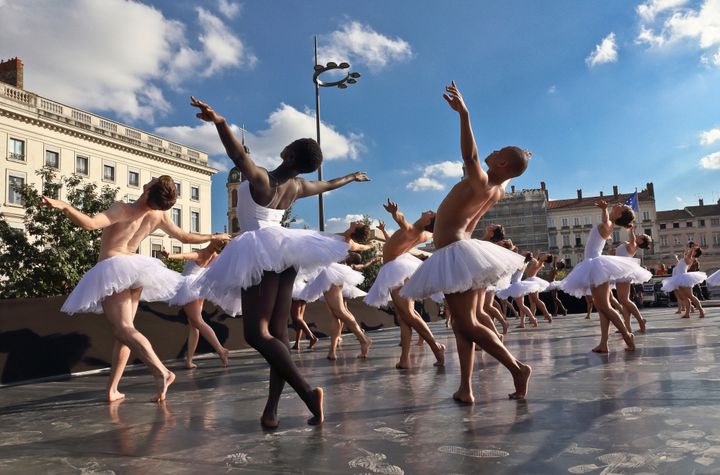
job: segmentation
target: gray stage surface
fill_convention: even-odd
[[[527,402],[508,401],[506,394],[512,391],[510,374],[487,355],[478,354],[474,377],[476,406],[457,405],[450,397],[457,385],[459,370],[451,333],[440,323],[431,327],[449,350],[446,369],[435,369],[429,348],[412,348],[416,369],[401,372],[393,368],[399,351],[397,329],[372,334],[375,344],[368,361],[356,361],[357,343],[347,334],[338,362],[325,360],[326,341],[321,341],[316,351],[299,353],[296,358],[311,382],[326,389],[326,422],[321,428],[305,426],[307,411],[288,387],[281,403],[281,427],[273,432],[263,431],[258,422],[266,392],[267,365],[253,352],[236,352],[228,369],[221,368],[217,359],[200,359],[198,370],[184,371],[180,362],[172,362],[178,377],[163,406],[147,402],[153,389],[148,373],[139,369],[128,373],[121,388],[129,398],[111,405],[102,401],[105,374],[0,389],[0,473],[149,473],[337,473],[374,474],[525,473],[649,474],[720,473],[720,418],[719,309],[712,308],[705,319],[681,320],[669,310],[648,310],[649,333],[637,336],[638,352],[625,354],[620,337],[613,334],[609,356],[590,353],[598,337],[597,313],[591,323],[579,315],[558,318],[555,323],[509,334],[507,344],[517,357],[535,367]]]

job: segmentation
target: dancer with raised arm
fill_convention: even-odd
[[[515,328],[525,328],[525,318],[527,316],[532,326],[537,327],[538,323],[536,318],[533,313],[524,303],[525,296],[529,294],[533,289],[538,288],[536,284],[524,284],[522,278],[526,270],[528,265],[533,258],[530,252],[525,253],[523,264],[512,274],[509,285],[496,292],[499,298],[505,300],[511,297],[517,306],[520,317],[520,324]]]
[[[638,322],[640,332],[645,334],[646,328],[646,321],[642,316],[636,305],[630,298],[631,288],[631,284],[641,284],[645,282],[635,281],[630,281],[626,279],[621,279],[616,281],[616,293],[621,306],[625,324],[628,330],[632,332],[631,325],[631,315],[635,317]],[[648,249],[652,242],[652,238],[646,234],[636,235],[634,225],[629,226],[629,240],[618,245],[615,251],[615,256],[628,257],[634,257],[638,248],[643,249]]]
[[[286,146],[280,154],[282,162],[276,169],[269,171],[256,165],[233,134],[225,119],[205,103],[192,98],[191,105],[199,109],[198,119],[214,123],[229,157],[247,180],[240,183],[237,216],[242,233],[228,244],[216,261],[200,279],[202,294],[223,307],[232,306],[239,293],[242,299],[243,328],[246,341],[263,356],[270,365],[269,396],[260,423],[267,428],[278,427],[277,408],[285,382],[290,384],[313,414],[307,424],[315,425],[323,422],[323,392],[321,388],[312,388],[301,374],[292,359],[289,348],[287,319],[290,312],[293,286],[298,269],[309,272],[342,259],[348,251],[348,244],[334,236],[313,231],[284,228],[280,223],[285,210],[299,198],[320,194],[357,181],[368,181],[368,176],[359,172],[328,181],[309,181],[298,178],[298,174],[316,171],[322,161],[322,153],[318,144],[313,139],[299,139]]]
[[[665,292],[675,291],[678,301],[682,301],[685,311],[685,315],[681,318],[690,318],[690,313],[693,306],[699,311],[699,318],[704,318],[705,314],[699,299],[692,293],[692,287],[706,280],[707,276],[705,272],[688,272],[687,269],[692,266],[696,259],[702,255],[702,249],[692,242],[690,246],[686,251],[683,258],[678,261],[677,266],[677,272],[673,271],[673,276],[664,280],[662,284],[662,290]]]
[[[564,306],[558,295],[562,285],[560,281],[557,280],[557,274],[565,268],[565,265],[562,261],[557,263],[557,257],[553,255],[550,262],[551,266],[551,270],[549,278],[549,284],[548,289],[551,293],[551,297],[553,301],[553,316],[557,316],[559,312],[562,312],[563,316],[567,316],[567,310]]]
[[[327,358],[332,361],[337,359],[337,347],[344,324],[356,337],[360,345],[360,353],[356,356],[363,359],[367,357],[372,341],[364,332],[349,309],[345,300],[365,296],[364,292],[357,288],[364,280],[364,275],[349,266],[361,264],[362,258],[357,252],[371,250],[372,246],[364,243],[369,239],[371,231],[368,225],[360,221],[350,223],[349,228],[342,234],[343,241],[347,243],[351,252],[341,263],[333,263],[323,269],[310,279],[298,298],[309,303],[323,297],[331,317],[330,347]]]
[[[229,365],[229,350],[223,347],[212,328],[203,320],[202,313],[204,299],[200,297],[200,289],[197,283],[198,279],[215,260],[227,241],[216,240],[206,247],[199,250],[186,253],[177,253],[169,254],[163,249],[163,254],[166,258],[186,261],[183,271],[183,283],[174,297],[167,302],[171,305],[183,306],[188,322],[188,336],[185,369],[194,369],[198,366],[192,362],[201,334],[217,353],[221,360],[224,367]],[[236,307],[227,312],[232,316],[241,314],[241,302],[238,296]]]
[[[478,345],[507,368],[512,375],[515,391],[508,396],[512,399],[525,399],[532,369],[515,358],[494,332],[477,321],[478,298],[484,299],[484,292],[477,291],[493,284],[522,266],[522,256],[489,242],[471,239],[472,232],[483,215],[503,197],[505,188],[510,179],[521,175],[527,167],[530,153],[517,147],[505,147],[490,154],[485,160],[488,166],[487,173],[482,169],[470,122],[470,116],[461,94],[453,81],[443,96],[451,108],[459,114],[461,151],[466,173],[464,178],[451,189],[438,208],[434,230],[434,243],[436,250],[416,271],[399,293],[409,299],[422,299],[438,292],[443,292],[453,316],[452,328],[455,335],[461,370],[460,386],[453,396],[456,401],[474,403],[471,381],[474,358],[474,344]]]
[[[365,298],[365,303],[374,307],[386,306],[391,300],[397,313],[400,331],[401,354],[396,369],[410,369],[410,349],[412,342],[412,330],[416,331],[422,340],[426,341],[433,352],[436,359],[435,366],[444,366],[445,346],[438,344],[428,326],[415,309],[414,300],[403,297],[400,293],[400,289],[422,263],[420,259],[410,254],[410,250],[432,238],[435,220],[435,213],[429,210],[422,213],[419,219],[412,223],[408,222],[396,204],[388,198],[387,202],[383,206],[400,228],[390,236],[382,225],[381,229],[386,239],[382,253],[383,264],[378,273],[375,281]]]
[[[647,280],[652,277],[651,273],[639,266],[634,258],[602,255],[606,240],[610,239],[615,226],[629,228],[635,218],[633,210],[626,204],[615,204],[609,212],[607,202],[601,199],[595,204],[601,211],[600,223],[591,229],[584,249],[584,258],[563,281],[563,291],[579,298],[590,294],[600,316],[601,336],[600,343],[591,351],[601,353],[609,353],[608,344],[610,321],[620,331],[627,346],[625,351],[635,351],[634,335],[626,328],[621,315],[612,305],[611,285],[620,280]]]
[[[160,260],[136,254],[141,241],[158,228],[183,243],[200,244],[226,235],[191,234],[176,226],[165,211],[169,210],[176,202],[176,189],[174,181],[170,176],[162,175],[144,185],[142,195],[133,203],[116,202],[106,211],[89,216],[62,201],[43,196],[44,205],[60,210],[75,224],[86,230],[102,229],[100,253],[97,264],[85,274],[63,305],[61,311],[69,314],[82,313],[104,313],[111,327],[115,341],[107,390],[107,401],[112,402],[126,397],[117,389],[131,351],[147,365],[155,380],[158,393],[151,399],[158,402],[165,399],[167,390],[176,376],[164,366],[154,351],[150,343],[133,325],[139,301],[166,301],[175,295],[182,282],[180,275],[166,268]]]

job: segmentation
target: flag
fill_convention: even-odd
[[[630,206],[635,212],[639,212],[638,197],[638,193],[636,190],[635,193],[626,199],[625,203],[623,204]]]

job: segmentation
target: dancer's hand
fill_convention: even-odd
[[[60,200],[54,199],[43,195],[41,198],[41,204],[46,207],[60,210],[64,210],[68,205],[64,202]]]
[[[389,213],[394,215],[398,210],[398,205],[390,200],[390,198],[388,198],[387,202],[388,203],[383,205],[384,209]]]
[[[456,85],[454,81],[451,81],[451,85],[445,87],[447,94],[443,94],[443,97],[448,103],[452,109],[458,112],[469,112],[464,102],[462,95]]]
[[[168,259],[170,254],[168,252],[164,246],[163,245],[160,252],[163,257],[167,259]]]
[[[367,176],[366,172],[356,172],[352,174],[353,180],[359,182],[363,182],[370,181],[369,177]]]
[[[385,229],[385,225],[384,221],[380,220],[378,223],[377,228],[379,230],[382,232],[384,232],[386,228]]]
[[[607,209],[608,205],[607,201],[603,200],[605,199],[601,199],[594,203],[595,206],[600,208],[601,209]]]
[[[218,114],[207,104],[191,96],[191,106],[196,107],[201,111],[196,114],[196,117],[204,121],[208,122],[212,122],[216,124],[224,121],[224,118]]]
[[[212,235],[212,240],[225,241],[230,241],[232,238],[229,234],[225,233],[216,233]]]

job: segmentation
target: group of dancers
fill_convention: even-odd
[[[307,422],[312,425],[323,423],[323,388],[313,387],[293,362],[288,339],[288,315],[298,323],[297,347],[301,333],[308,335],[312,347],[318,342],[303,319],[305,303],[323,298],[332,317],[329,359],[335,359],[343,325],[355,335],[360,345],[359,358],[366,358],[372,344],[349,310],[345,299],[364,296],[365,303],[377,307],[393,304],[400,327],[401,352],[397,368],[408,368],[413,329],[428,344],[439,366],[445,365],[445,346],[437,342],[427,324],[415,310],[414,301],[429,298],[443,302],[455,336],[460,368],[460,382],[453,399],[467,403],[474,402],[471,380],[476,346],[508,368],[515,388],[509,399],[525,399],[532,368],[514,357],[502,340],[509,327],[505,314],[508,296],[518,304],[521,327],[527,320],[536,327],[535,307],[550,323],[553,319],[538,294],[546,290],[553,292],[554,313],[566,311],[557,297],[558,289],[578,297],[590,296],[600,315],[601,341],[594,351],[607,352],[609,325],[611,321],[622,335],[629,351],[636,349],[628,318],[613,308],[611,287],[616,287],[621,312],[643,319],[629,298],[629,285],[651,278],[632,256],[637,248],[649,245],[650,237],[633,235],[634,212],[627,206],[597,202],[603,220],[589,232],[584,259],[561,282],[554,279],[563,266],[551,256],[519,252],[499,225],[488,226],[483,240],[470,238],[481,217],[503,197],[508,182],[526,171],[532,153],[513,145],[492,152],[485,159],[487,172],[482,167],[464,98],[454,82],[445,87],[444,100],[459,115],[461,152],[465,173],[463,179],[452,187],[435,212],[427,211],[410,223],[390,199],[384,206],[399,228],[392,236],[379,226],[386,239],[382,251],[382,267],[366,296],[357,286],[364,280],[359,270],[373,262],[362,263],[358,253],[368,250],[369,225],[356,221],[340,236],[280,226],[283,213],[297,200],[370,179],[362,171],[327,181],[304,180],[297,175],[316,171],[322,161],[322,150],[313,139],[298,139],[281,150],[281,164],[271,172],[255,164],[224,118],[206,103],[190,98],[199,119],[213,123],[228,155],[245,179],[240,185],[237,215],[243,233],[232,239],[226,234],[189,234],[175,225],[166,213],[176,201],[175,183],[169,175],[151,179],[135,203],[116,202],[106,211],[90,217],[62,201],[43,196],[44,204],[61,211],[82,229],[103,229],[98,264],[85,274],[61,309],[70,314],[85,312],[104,313],[115,337],[107,397],[110,402],[124,398],[117,387],[131,351],[147,365],[157,385],[154,401],[162,401],[176,376],[159,360],[150,343],[133,324],[139,301],[163,301],[184,306],[189,322],[187,368],[193,368],[192,358],[200,334],[209,342],[227,366],[229,354],[200,315],[204,298],[214,302],[231,315],[242,315],[245,341],[265,358],[270,367],[269,393],[260,421],[265,428],[278,427],[278,404],[286,382],[291,386],[313,414]],[[185,244],[209,243],[207,247],[188,253],[166,255],[188,261],[182,275],[167,269],[159,260],[135,254],[140,242],[157,228]],[[697,278],[679,265],[678,275],[667,279],[690,309],[693,296],[685,290]],[[629,228],[632,236],[613,257],[601,253],[615,226]],[[423,262],[409,252],[432,238],[436,251]],[[552,265],[551,283],[536,276],[546,262]],[[693,248],[682,261],[689,265],[699,249]],[[497,331],[494,320],[501,324],[503,334]],[[527,294],[531,308],[523,303]]]

